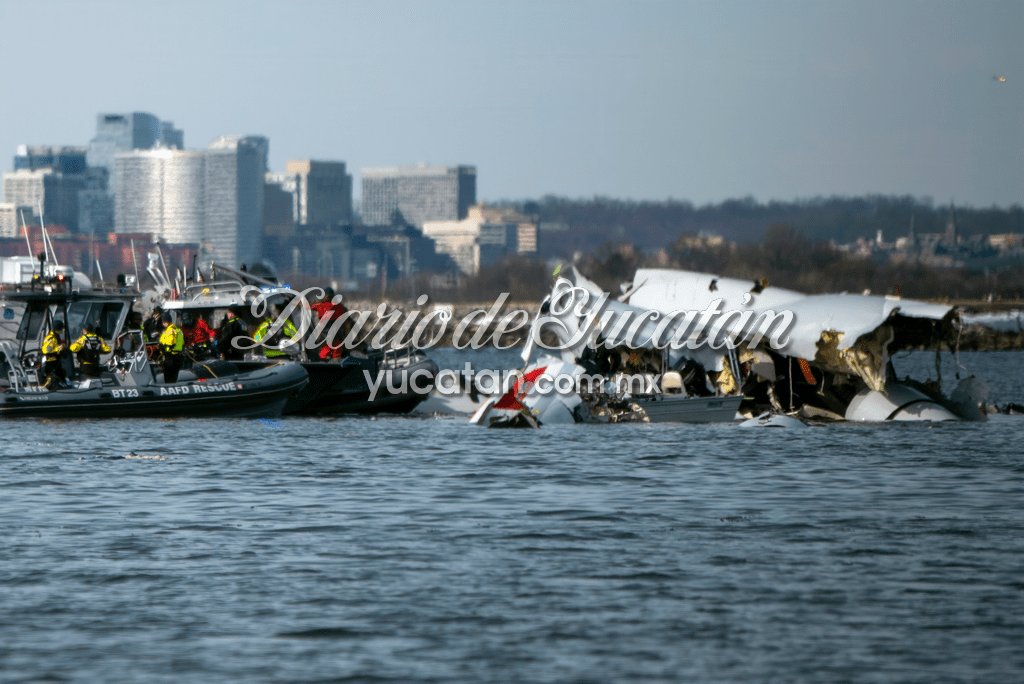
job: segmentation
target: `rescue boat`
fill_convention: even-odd
[[[291,358],[305,369],[309,377],[309,384],[286,403],[283,414],[292,415],[407,413],[428,398],[438,371],[437,364],[421,351],[407,347],[352,352],[338,361],[318,361],[299,345],[290,357],[265,358],[263,348],[250,349],[243,360],[232,360],[233,364],[241,371],[254,371],[275,367],[279,358]],[[184,288],[178,297],[160,302],[163,309],[179,314],[189,312],[207,318],[213,318],[228,309],[234,309],[253,327],[256,322],[248,316],[254,298],[258,296],[274,302],[289,299],[297,293],[289,288],[253,275],[215,264],[214,271],[224,273],[231,279],[190,285]]]
[[[4,291],[0,293],[0,417],[86,418],[99,417],[150,417],[173,418],[190,416],[279,417],[286,403],[308,384],[308,375],[298,363],[286,363],[258,369],[241,369],[223,362],[197,365],[190,371],[181,371],[176,382],[167,383],[157,367],[148,359],[141,331],[123,331],[135,296],[129,293],[79,292],[58,283],[43,289]],[[102,338],[112,341],[113,351],[106,359],[99,378],[77,378],[71,357],[66,358],[65,371],[70,380],[59,388],[47,387],[41,372],[40,340],[58,318],[64,321],[70,340],[83,326],[98,327]]]
[[[304,390],[291,398],[284,407],[284,415],[408,413],[426,399],[433,386],[438,370],[436,363],[423,354],[407,349],[366,354],[354,353],[335,363],[304,361],[300,363],[310,377],[310,382]],[[266,362],[243,361],[235,362],[239,369],[254,370],[268,367]]]
[[[231,368],[231,364],[222,364],[180,372],[178,382],[167,383],[150,362],[143,345],[139,351],[115,356],[101,377],[73,381],[58,389],[49,389],[42,384],[37,370],[24,368],[8,341],[0,342],[0,350],[7,364],[9,386],[0,391],[0,418],[132,418],[229,417],[268,418],[280,416],[287,402],[308,384],[307,372],[298,363],[285,363],[246,372]]]

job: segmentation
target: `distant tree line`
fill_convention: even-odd
[[[663,267],[714,273],[722,276],[759,281],[763,278],[773,285],[811,294],[868,291],[874,294],[893,294],[920,299],[955,299],[986,300],[991,294],[993,302],[1024,299],[1024,263],[1015,262],[998,271],[973,270],[964,268],[935,268],[915,262],[881,262],[837,249],[829,242],[811,240],[795,227],[783,224],[772,224],[758,243],[710,245],[689,235],[680,237],[668,246],[662,259],[645,254],[624,243],[607,243],[578,261],[577,266],[583,274],[596,281],[610,291],[617,292],[620,283],[632,280],[635,269],[643,267]]]
[[[629,241],[606,242],[576,258],[543,260],[512,256],[482,268],[478,275],[465,279],[457,290],[432,292],[432,298],[450,301],[490,301],[503,292],[509,293],[512,301],[537,302],[549,293],[554,280],[553,267],[575,265],[584,276],[596,282],[609,292],[618,294],[623,283],[632,282],[637,268],[672,268],[696,271],[755,281],[767,280],[769,284],[811,294],[868,291],[877,295],[894,294],[912,298],[986,301],[991,294],[993,302],[1020,302],[1024,297],[1024,264],[1015,262],[997,271],[974,270],[963,268],[935,268],[916,262],[881,262],[837,249],[829,242],[811,240],[795,227],[784,224],[772,224],[759,242],[750,244],[723,243],[714,245],[691,234],[679,236],[660,254],[635,249]]]
[[[915,234],[943,233],[951,213],[950,205],[936,205],[928,198],[876,195],[852,198],[834,197],[762,204],[749,197],[696,207],[687,201],[642,202],[598,197],[583,201],[548,195],[538,201],[503,202],[540,220],[539,259],[509,258],[486,267],[466,282],[459,298],[488,298],[499,292],[511,292],[514,300],[539,300],[550,290],[552,265],[574,263],[582,273],[614,293],[641,267],[679,268],[753,280],[765,278],[775,285],[809,293],[870,291],[875,294],[898,294],[916,298],[1019,300],[1024,298],[1024,264],[1011,262],[995,270],[930,267],[917,262],[878,262],[836,249],[836,245],[854,242],[859,238],[874,239],[879,229],[887,243],[908,235],[912,223]],[[1007,208],[954,206],[955,218],[961,236],[1024,232],[1024,210],[1017,204]],[[710,235],[725,238],[720,244],[695,238]]]
[[[951,207],[908,196],[836,197],[760,204],[750,197],[697,207],[686,201],[641,202],[601,198],[577,201],[548,195],[539,201],[501,202],[560,230],[540,230],[538,257],[510,256],[484,267],[475,276],[449,279],[458,285],[436,286],[437,274],[423,273],[414,281],[389,284],[388,295],[412,297],[412,293],[428,293],[432,301],[485,302],[506,291],[515,302],[538,302],[551,291],[555,266],[575,264],[583,274],[614,294],[641,267],[679,268],[751,280],[767,279],[770,284],[809,293],[847,292],[900,295],[920,299],[954,299],[1019,301],[1024,298],[1024,264],[1018,261],[1000,265],[999,269],[935,268],[916,262],[881,262],[836,249],[836,245],[874,237],[879,229],[888,243],[909,233],[912,218],[915,234],[944,232]],[[979,209],[955,206],[956,222],[961,236],[1024,232],[1024,209],[1015,205],[1005,208]],[[363,294],[372,300],[382,292],[375,286]],[[703,235],[722,236],[721,242],[698,238]]]
[[[863,237],[874,239],[878,230],[882,230],[884,239],[890,242],[909,233],[912,218],[915,233],[939,233],[944,230],[950,214],[950,204],[935,205],[931,200],[904,196],[829,197],[785,202],[774,201],[762,204],[750,197],[697,207],[688,201],[668,200],[662,202],[621,200],[602,197],[583,200],[548,195],[538,201],[506,202],[522,212],[538,216],[542,226],[539,237],[541,256],[568,258],[578,251],[588,251],[607,242],[616,243],[626,240],[644,252],[671,244],[681,234],[713,233],[740,244],[757,243],[771,224],[790,225],[812,241],[848,243]],[[1024,209],[1016,204],[1006,208],[977,209],[965,206],[955,206],[957,224],[961,235],[1024,233]],[[548,227],[559,227],[565,230],[544,230]]]

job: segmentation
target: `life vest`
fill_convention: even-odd
[[[264,352],[267,357],[285,356],[287,352],[281,349],[274,348],[281,344],[286,335],[289,339],[294,339],[297,334],[297,330],[290,320],[286,319],[282,327],[267,338],[267,333],[273,324],[273,320],[267,319],[259,327],[254,336],[254,341],[261,342],[264,346]]]
[[[102,339],[95,334],[84,334],[71,345],[71,351],[77,353],[80,364],[87,364],[98,365],[101,353],[107,353],[111,350]]]
[[[175,324],[170,323],[159,338],[159,342],[162,348],[167,352],[176,353],[180,353],[184,346],[184,334]]]

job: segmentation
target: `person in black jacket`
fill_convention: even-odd
[[[143,334],[148,353],[151,359],[158,355],[159,347],[159,339],[163,332],[162,315],[164,310],[159,306],[155,306],[152,311],[150,317],[146,319],[142,326]]]
[[[249,337],[245,324],[233,309],[229,309],[217,330],[215,337],[219,351],[225,360],[244,360],[245,350],[236,348],[232,343],[235,339]]]

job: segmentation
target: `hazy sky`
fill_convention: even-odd
[[[670,197],[701,204],[750,195],[761,201],[833,195],[906,194],[978,206],[1024,204],[1024,2],[572,2],[294,1],[189,2],[0,0],[0,169],[10,170],[16,144],[87,144],[94,134],[97,112],[148,111],[184,130],[187,148],[201,148],[223,134],[262,134],[270,139],[270,169],[282,171],[287,158],[344,160],[355,177],[358,202],[359,168],[422,163],[476,165],[479,200],[520,199],[550,195],[662,200]]]

